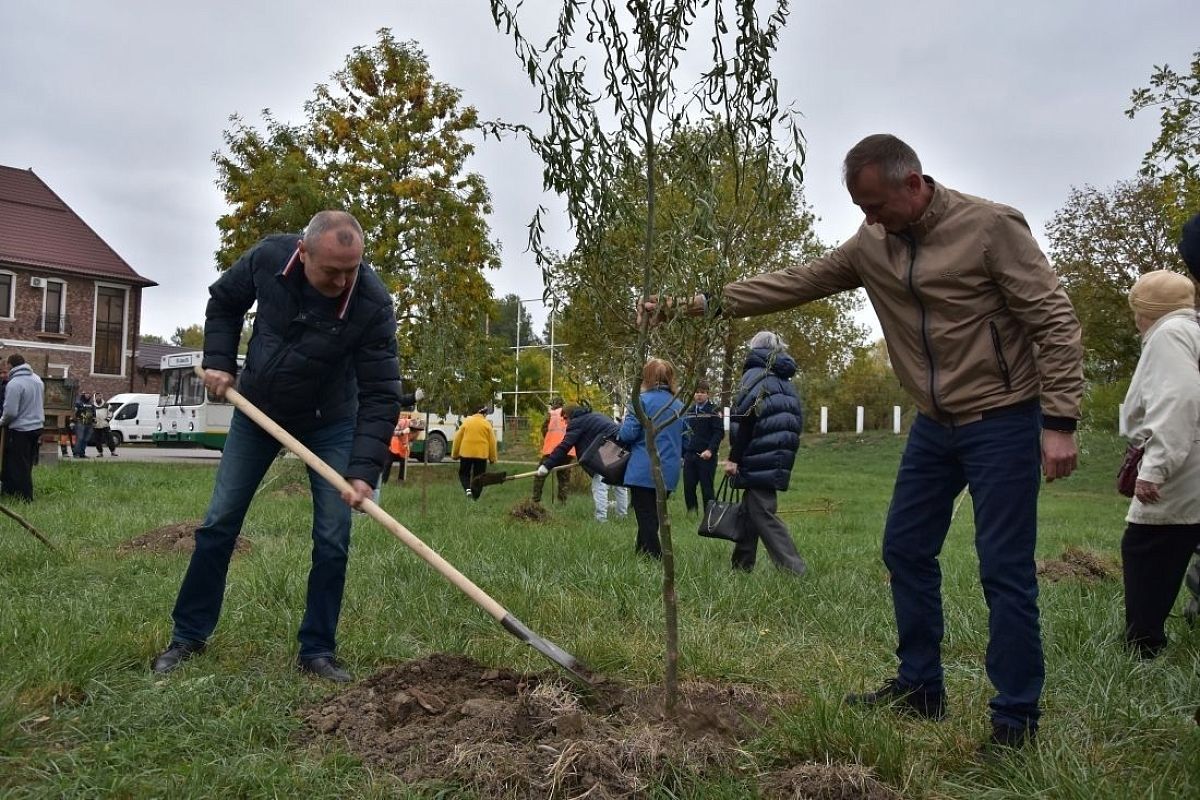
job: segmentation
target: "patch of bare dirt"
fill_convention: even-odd
[[[513,506],[509,513],[511,517],[520,521],[533,522],[546,522],[549,518],[549,514],[545,507],[538,503],[528,498],[526,498]]]
[[[1038,576],[1052,582],[1064,580],[1076,580],[1088,583],[1096,583],[1117,578],[1122,570],[1116,558],[1070,546],[1063,553],[1059,560],[1040,560],[1036,563]]]
[[[192,521],[172,524],[148,531],[120,544],[117,549],[119,554],[142,553],[191,553],[195,547],[194,533],[201,521]],[[234,555],[249,552],[251,548],[249,541],[243,536],[239,536],[235,544]]]
[[[294,481],[285,484],[271,491],[271,495],[277,497],[306,496],[310,493],[310,489],[307,484],[299,481]]]
[[[730,772],[753,775],[768,798],[864,798],[886,800],[898,797],[860,767],[804,764],[761,774],[742,745],[755,736],[784,699],[748,688],[690,681],[681,686],[680,706],[672,720],[663,715],[661,687],[633,688],[603,681],[587,694],[579,694],[556,672],[528,675],[487,667],[458,655],[438,654],[392,667],[300,712],[308,742],[338,736],[355,755],[409,783],[436,783],[462,786],[484,798],[627,798],[644,796],[650,787],[677,785],[691,777]]]
[[[853,764],[824,764],[809,762],[781,771],[761,776],[759,786],[762,797],[772,800],[903,800],[900,793],[877,780],[869,768]]]

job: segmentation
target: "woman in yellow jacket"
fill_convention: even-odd
[[[483,493],[480,485],[473,493],[472,482],[475,476],[485,474],[488,463],[495,463],[498,458],[498,449],[494,431],[490,422],[486,417],[486,408],[481,408],[465,419],[455,434],[452,446],[451,457],[459,460],[459,480],[468,498],[477,499]]]

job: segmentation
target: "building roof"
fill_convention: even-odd
[[[23,170],[0,165],[0,262],[26,267],[53,270],[111,279],[140,286],[156,286],[156,282],[141,276],[105,242],[31,170]]]
[[[163,356],[189,352],[195,352],[200,348],[192,347],[186,347],[164,344],[155,344],[139,343],[137,349],[135,367],[141,369],[160,370]]]

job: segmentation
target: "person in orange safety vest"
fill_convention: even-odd
[[[550,404],[550,409],[542,428],[543,440],[541,452],[543,457],[553,452],[565,437],[568,423],[563,414],[563,400],[555,397]],[[569,478],[569,469],[556,472],[557,499],[562,505],[566,503]],[[546,476],[535,476],[533,484],[532,499],[536,504],[541,502]],[[572,463],[576,454],[574,448],[569,452],[566,464]]]
[[[387,483],[391,472],[391,464],[398,464],[397,481],[404,481],[406,477],[406,468],[407,460],[411,452],[411,443],[418,435],[416,427],[420,425],[419,421],[415,422],[408,417],[401,415],[397,421],[389,447],[391,459],[382,474],[382,482]]]

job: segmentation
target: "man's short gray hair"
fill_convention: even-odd
[[[786,349],[786,344],[778,334],[774,332],[765,330],[757,333],[753,336],[749,342],[749,348],[754,349],[768,349],[774,351],[781,351]]]
[[[306,227],[304,234],[305,247],[309,250],[313,250],[324,235],[332,230],[337,232],[338,244],[348,247],[356,243],[354,236],[359,244],[365,241],[362,229],[355,217],[347,212],[339,210],[323,210],[314,215]]]
[[[894,135],[888,134],[874,134],[863,139],[852,148],[845,157],[843,165],[843,180],[847,188],[851,188],[862,169],[869,165],[876,165],[884,178],[894,185],[901,183],[912,171],[922,175],[922,167],[918,156],[911,147]]]

